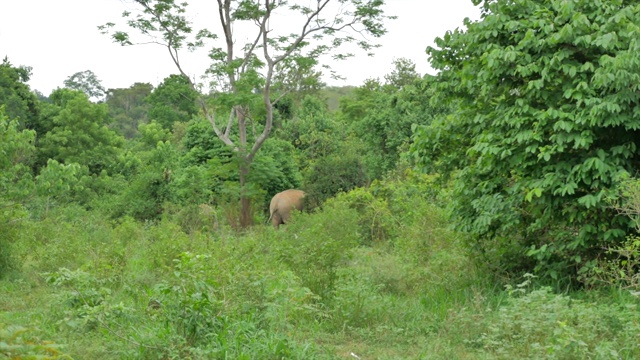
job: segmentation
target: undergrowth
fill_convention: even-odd
[[[636,347],[640,331],[635,299],[630,296],[611,301],[599,298],[584,300],[530,285],[500,291],[466,247],[464,236],[448,228],[446,213],[436,205],[447,200],[429,190],[431,178],[403,182],[386,181],[339,195],[312,213],[294,213],[291,223],[277,230],[261,225],[242,235],[221,227],[215,232],[200,220],[186,227],[180,211],[148,224],[125,217],[113,221],[97,212],[71,206],[50,209],[46,217],[21,220],[19,238],[12,232],[10,258],[5,256],[6,263],[15,264],[10,275],[0,280],[1,355],[17,357],[130,359],[392,359],[621,358],[640,357]]]

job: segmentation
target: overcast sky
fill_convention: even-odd
[[[155,45],[146,45],[123,47],[112,42],[107,36],[100,33],[96,26],[109,22],[122,23],[121,17],[122,11],[135,9],[128,0],[27,0],[13,1],[3,0],[0,13],[0,57],[7,57],[14,66],[23,65],[32,67],[33,71],[30,86],[48,96],[54,88],[63,87],[63,81],[76,72],[90,70],[95,73],[105,88],[126,88],[137,82],[146,82],[157,86],[166,76],[177,72],[165,48]],[[407,58],[415,62],[420,73],[433,73],[429,66],[425,48],[433,44],[433,40],[447,31],[463,26],[463,18],[468,17],[474,20],[479,18],[479,10],[468,0],[386,0],[386,14],[399,17],[387,23],[388,34],[379,40],[383,47],[376,50],[376,56],[371,58],[361,53],[356,57],[333,65],[334,70],[346,77],[345,81],[337,82],[325,79],[331,85],[361,85],[366,78],[381,78],[392,69],[392,61],[396,58]],[[208,11],[213,8],[215,0],[187,0],[195,12],[192,16],[195,21],[203,21],[215,17],[216,13]],[[198,75],[207,64],[207,55],[191,56],[184,55],[186,70],[190,75]],[[210,30],[218,30],[211,25]]]

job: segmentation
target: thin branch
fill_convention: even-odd
[[[265,105],[266,115],[266,122],[262,133],[256,140],[251,150],[247,155],[247,161],[251,162],[253,158],[266,139],[267,139],[271,131],[273,123],[273,107],[270,100],[271,84],[273,76],[273,71],[276,64],[268,53],[268,31],[266,28],[266,24],[270,16],[273,9],[270,5],[270,0],[265,0],[265,13],[260,28],[260,32],[262,35],[264,49],[263,50],[265,59],[267,62],[267,74],[266,76],[263,94],[263,100]]]
[[[232,126],[235,112],[235,109],[232,108],[230,112],[229,118],[224,134],[226,138],[228,138],[230,133],[230,130]]]
[[[258,22],[260,30],[256,38],[246,53],[242,64],[240,68],[241,73],[244,73],[251,57],[257,45],[262,37],[263,29],[260,23],[261,22]]]
[[[233,32],[231,26],[231,15],[230,17],[231,0],[224,0],[224,5],[221,0],[217,0],[220,20],[222,25],[225,36],[225,40],[227,48],[227,65],[231,64],[233,60],[234,47],[233,40]],[[228,71],[229,82],[231,87],[231,92],[235,91],[235,86],[236,80],[234,72]]]
[[[275,58],[274,63],[278,63],[288,57],[297,48],[299,44],[311,34],[318,31],[326,30],[330,30],[335,32],[339,32],[350,26],[353,30],[353,25],[357,23],[357,17],[354,17],[351,22],[343,24],[342,26],[336,27],[332,25],[319,25],[319,15],[330,1],[331,0],[326,0],[321,4],[319,0],[316,10],[308,16],[300,34],[287,49],[286,51],[279,56]],[[316,22],[319,26],[308,28],[312,21]]]
[[[272,106],[278,103],[280,100],[293,91],[293,89],[291,88],[284,91],[284,92],[273,101],[271,103]]]
[[[235,151],[237,150],[237,146],[231,141],[228,135],[229,125],[223,134],[215,122],[215,115],[210,112],[206,103],[201,94],[198,98],[198,102],[205,116],[212,126],[216,134],[225,144],[229,146]],[[169,53],[180,74],[186,78],[189,83],[191,88],[199,93],[195,84],[182,68],[178,54],[178,49],[173,46],[173,37],[169,35],[168,42],[163,46],[166,46]],[[157,13],[144,1],[137,0],[135,1],[145,8],[158,22],[166,33],[173,34],[173,32],[166,25],[159,13]],[[225,0],[225,4],[230,2],[230,0]],[[217,2],[221,4],[220,0]]]

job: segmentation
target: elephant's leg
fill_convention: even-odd
[[[282,217],[281,216],[277,210],[272,214],[271,220],[273,225],[276,229],[280,227],[278,226],[283,223]]]

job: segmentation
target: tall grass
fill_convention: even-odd
[[[0,342],[15,345],[13,353],[0,345],[0,354],[11,357],[45,354],[51,358],[140,359],[174,358],[209,359],[374,359],[632,358],[640,356],[636,349],[639,320],[634,297],[596,297],[580,300],[529,285],[505,290],[493,282],[466,247],[464,236],[448,228],[446,213],[438,207],[433,193],[421,190],[429,181],[388,182],[338,196],[313,213],[295,213],[291,222],[279,231],[263,225],[239,235],[220,223],[208,224],[202,219],[176,211],[155,223],[141,223],[128,217],[110,221],[99,213],[71,206],[53,209],[43,218],[22,221],[18,237],[11,238],[10,260],[14,265],[13,275],[0,280]]]

